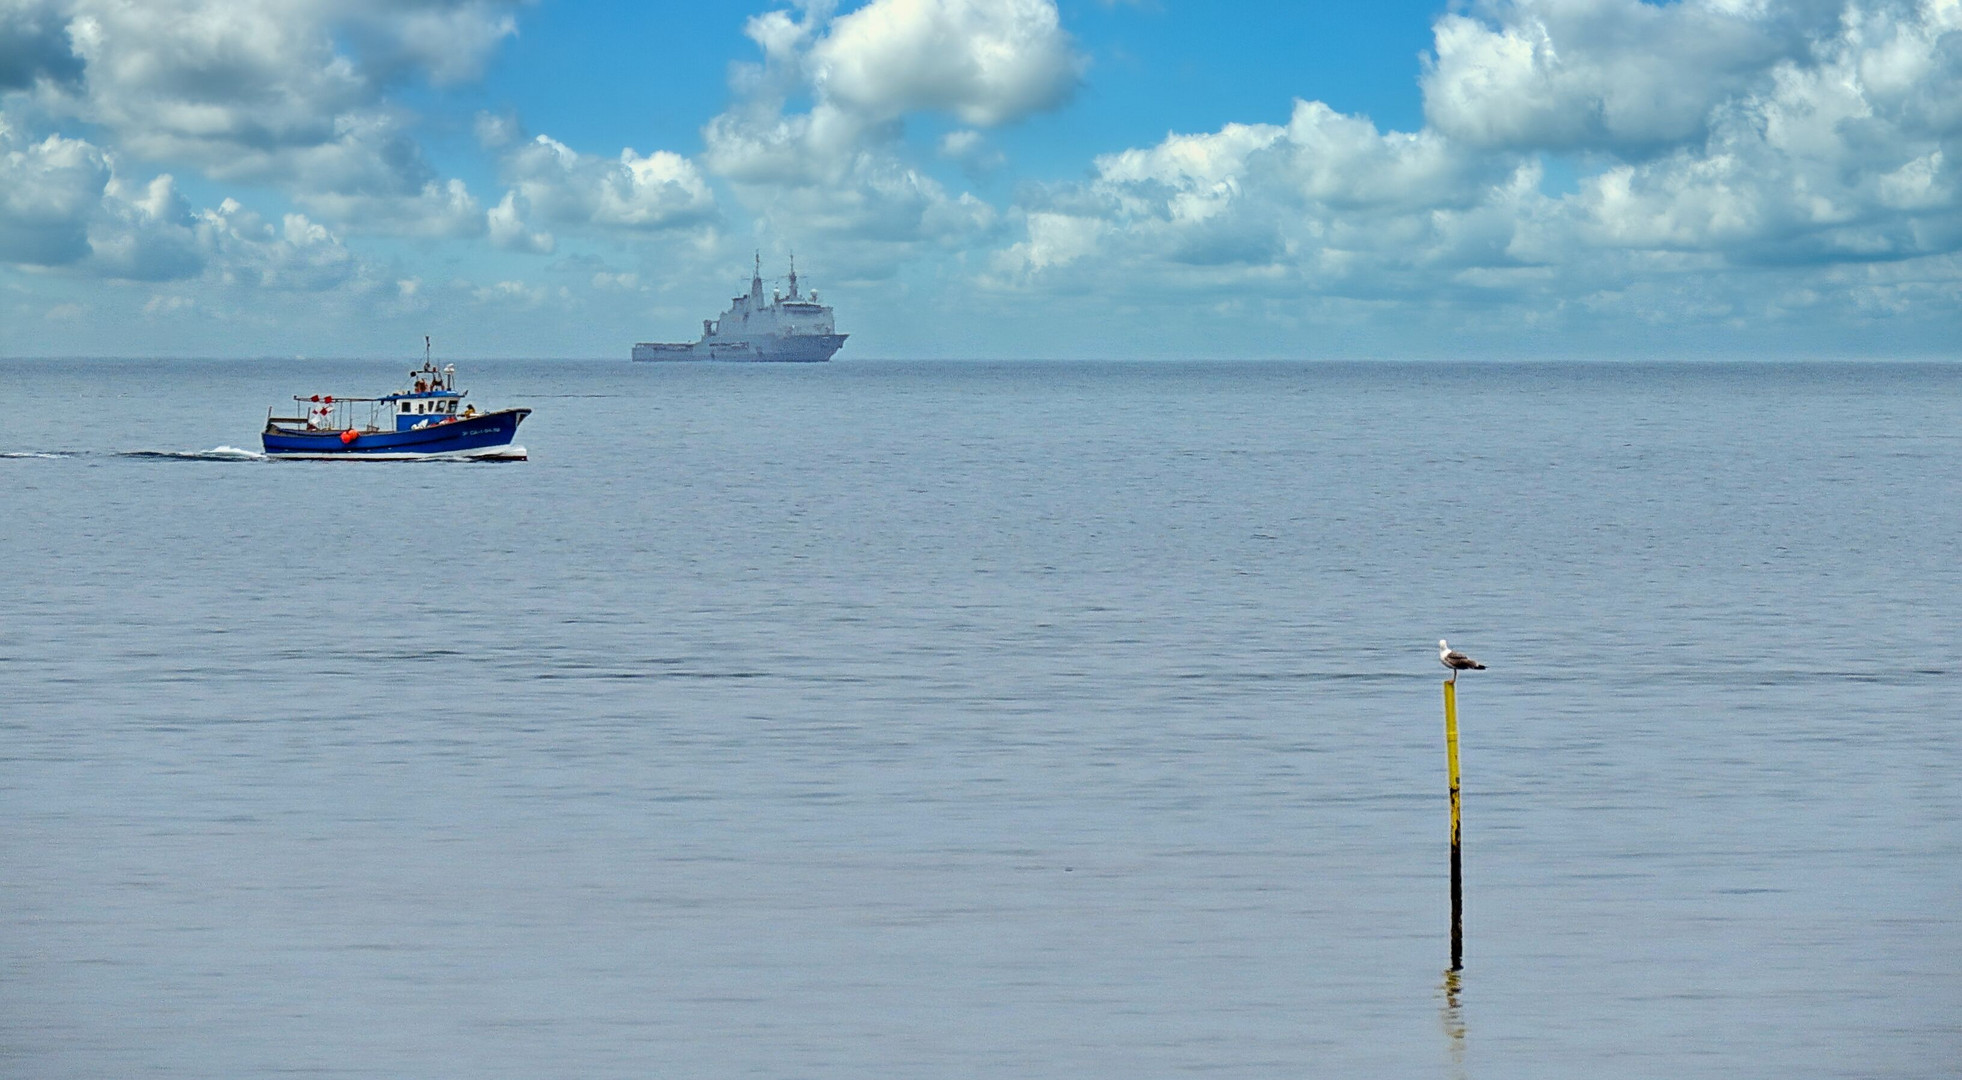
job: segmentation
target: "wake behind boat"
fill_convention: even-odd
[[[267,456],[316,459],[408,460],[443,457],[524,460],[528,455],[524,447],[511,445],[519,425],[532,411],[525,407],[483,413],[463,402],[468,392],[456,390],[454,364],[437,368],[427,357],[422,368],[411,372],[408,389],[375,398],[353,398],[328,395],[294,396],[300,416],[269,416],[261,440]]]

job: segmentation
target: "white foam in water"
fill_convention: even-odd
[[[0,458],[19,459],[62,459],[72,456],[67,454],[40,452],[0,452]]]
[[[129,457],[205,461],[250,461],[266,459],[266,454],[245,449],[222,445],[211,449],[199,451],[180,451],[152,450],[122,452],[120,456]]]
[[[520,461],[528,459],[528,451],[524,446],[513,446],[499,447],[477,452],[471,452],[466,456],[471,460],[516,460]]]

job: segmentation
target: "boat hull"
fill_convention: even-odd
[[[700,361],[798,363],[827,362],[840,349],[849,334],[798,334],[764,337],[749,341],[728,341],[708,340],[692,343],[639,343],[634,346],[632,358],[636,361],[670,362],[679,361]]]
[[[298,430],[269,426],[262,434],[262,445],[266,455],[320,459],[369,459],[382,460],[438,456],[495,458],[522,456],[522,452],[511,447],[519,425],[532,411],[521,408],[504,410],[403,431],[363,431],[353,441],[343,442],[343,432]]]

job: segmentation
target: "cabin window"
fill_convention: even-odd
[[[458,402],[454,400],[448,401],[447,411],[451,413],[456,412]]]

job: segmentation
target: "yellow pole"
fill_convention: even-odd
[[[1451,919],[1451,971],[1462,970],[1462,878],[1459,751],[1454,681],[1448,680],[1443,683],[1450,805],[1450,895],[1452,912]]]

